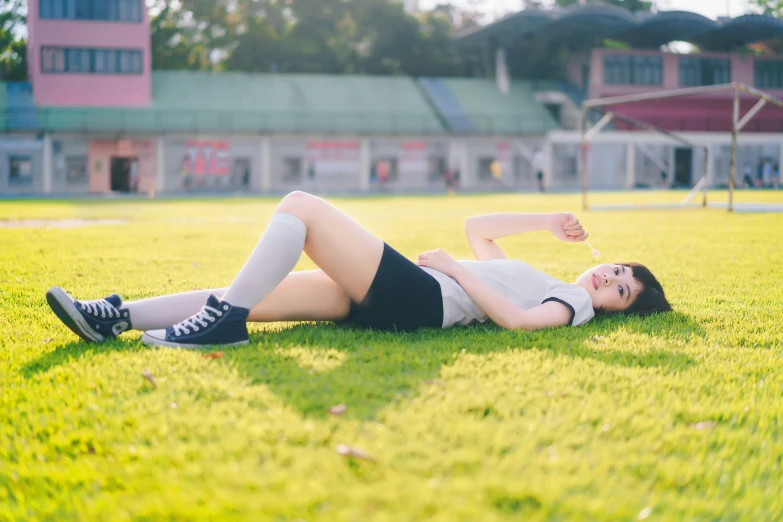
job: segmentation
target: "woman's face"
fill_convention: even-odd
[[[584,289],[590,294],[594,309],[610,312],[618,312],[627,309],[633,302],[641,289],[641,285],[633,278],[631,268],[622,265],[602,264],[588,270],[577,278],[576,284]]]

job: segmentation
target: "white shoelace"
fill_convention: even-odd
[[[190,334],[190,330],[199,331],[199,324],[202,328],[208,326],[207,320],[212,323],[216,321],[215,316],[222,316],[222,312],[212,307],[205,305],[200,312],[178,324],[173,325],[174,335]]]
[[[101,318],[111,317],[115,317],[119,318],[121,315],[119,311],[110,303],[104,299],[97,299],[99,300],[83,301],[79,302],[82,308],[91,314],[97,317],[100,312]]]

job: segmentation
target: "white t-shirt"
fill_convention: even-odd
[[[521,261],[506,259],[497,259],[486,261],[462,261],[458,262],[482,281],[501,293],[521,309],[527,310],[548,301],[557,301],[568,307],[572,313],[570,324],[576,326],[583,324],[594,317],[592,301],[587,291],[575,284],[568,284],[533,268]],[[443,303],[443,329],[458,324],[467,325],[476,321],[484,322],[489,318],[474,302],[456,280],[431,268],[421,267],[438,281],[441,287]]]

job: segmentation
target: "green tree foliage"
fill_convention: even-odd
[[[783,19],[783,0],[751,0],[750,5],[765,14],[777,17]],[[771,53],[777,55],[783,53],[783,38],[776,38],[763,43],[765,48]]]
[[[221,0],[206,2],[196,0],[164,1],[156,1],[152,25],[153,67],[164,69],[218,69],[252,72],[366,73],[388,75],[461,75],[475,68],[473,57],[458,50],[453,35],[455,31],[475,23],[475,17],[446,4],[416,15],[406,14],[400,1],[389,0]]]
[[[22,35],[25,22],[25,8],[23,0],[0,0],[0,78],[4,81],[25,81],[27,77],[26,42]]]
[[[750,5],[756,7],[760,10],[766,14],[770,14],[779,18],[783,18],[783,0],[750,0]]]
[[[174,70],[178,69],[193,70],[208,70],[216,67],[217,61],[212,58],[212,51],[216,44],[209,38],[214,30],[214,25],[221,26],[225,24],[214,20],[217,9],[210,12],[204,11],[203,6],[214,2],[201,2],[201,6],[175,0],[156,0],[149,3],[151,14],[151,31],[152,65],[153,69]],[[223,14],[217,13],[218,20]]]

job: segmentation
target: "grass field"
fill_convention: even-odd
[[[530,333],[503,331],[491,326],[400,334],[374,333],[321,324],[251,325],[251,344],[209,359],[204,353],[145,348],[137,331],[102,346],[82,343],[47,310],[43,292],[56,284],[85,299],[116,292],[130,300],[172,292],[227,285],[253,247],[274,207],[273,200],[228,199],[189,201],[0,202],[0,219],[104,217],[128,219],[129,224],[72,228],[0,228],[0,520],[453,520],[780,520],[783,515],[783,214],[731,214],[718,210],[579,213],[604,261],[642,260],[659,276],[676,311],[644,320],[602,316],[585,326]],[[579,210],[578,195],[504,195],[337,200],[337,204],[409,257],[438,246],[463,259],[471,255],[461,230],[466,216],[487,212]],[[507,253],[568,281],[593,264],[588,247],[561,243],[542,232],[502,241]],[[337,454],[339,443],[359,448],[375,458],[373,462]],[[745,193],[741,200],[783,201],[783,193]],[[636,195],[610,194],[594,196],[600,202],[628,202]],[[326,409],[341,403],[349,408],[341,417],[329,416]],[[646,195],[645,200],[680,200],[684,194]],[[141,376],[149,369],[158,388]]]

